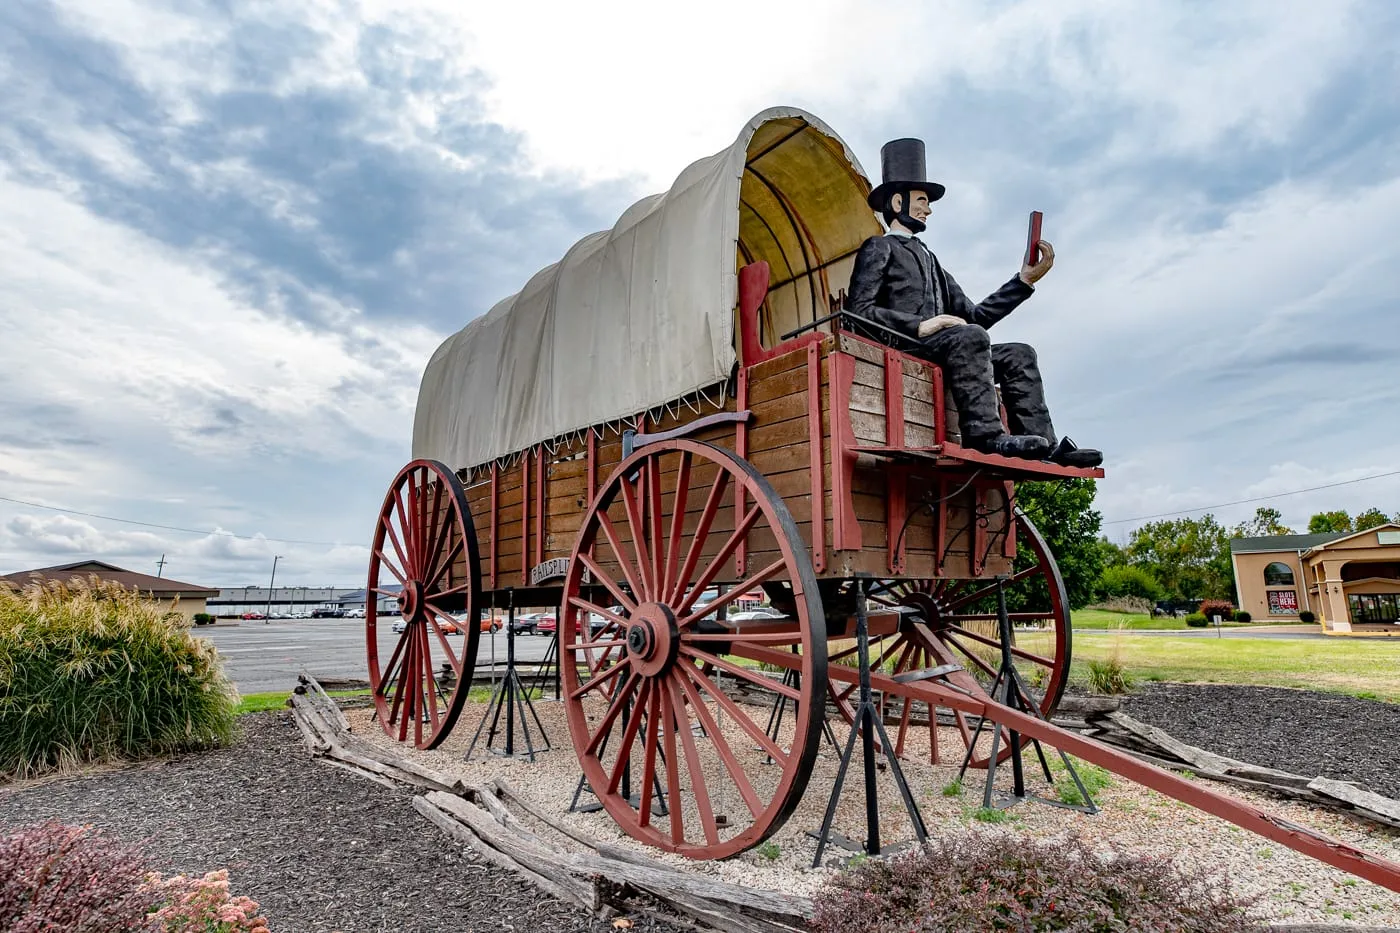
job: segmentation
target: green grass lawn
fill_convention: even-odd
[[[1121,627],[1131,630],[1182,630],[1187,628],[1184,618],[1168,617],[1154,617],[1147,614],[1086,609],[1072,611],[1071,619],[1073,630],[1101,629],[1115,630]],[[1225,627],[1233,627],[1249,623],[1224,623]]]
[[[1339,693],[1400,704],[1400,639],[1335,638],[1308,640],[1258,639],[1214,639],[1206,637],[1146,637],[1116,636],[1109,632],[1076,637],[1073,644],[1072,682],[1086,683],[1087,662],[1116,656],[1135,681],[1156,681],[1246,684],[1299,688]],[[1029,649],[1036,635],[1017,637]]]
[[[287,706],[292,691],[274,691],[241,695],[235,715],[242,715],[283,708]],[[368,690],[338,690],[326,692],[331,696],[355,696],[368,695]]]

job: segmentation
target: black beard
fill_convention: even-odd
[[[926,229],[926,224],[922,221],[913,218],[910,214],[905,211],[900,211],[896,216],[896,220],[913,234],[918,234],[922,232]]]

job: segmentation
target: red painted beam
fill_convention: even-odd
[[[821,420],[820,352],[818,343],[810,343],[807,349],[808,405],[808,438],[810,457],[810,474],[812,494],[812,547],[814,568],[817,573],[824,572],[826,565],[825,514],[825,482],[823,466],[823,436]]]

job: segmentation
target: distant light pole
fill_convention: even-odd
[[[163,568],[166,562],[164,553],[161,557],[157,563],[158,567],[158,572],[157,577],[160,578],[163,574]]]
[[[266,611],[264,617],[265,624],[270,624],[270,619],[273,588],[275,581],[275,575],[278,561],[281,559],[282,555],[275,555],[269,586]]]

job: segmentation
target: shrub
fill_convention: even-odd
[[[1189,627],[1202,628],[1207,627],[1210,623],[1209,619],[1203,614],[1199,612],[1195,612],[1185,616],[1185,622]]]
[[[21,777],[95,761],[138,757],[213,746],[231,740],[235,726],[236,693],[220,672],[217,654],[207,641],[193,638],[182,618],[117,585],[92,579],[88,582],[32,584],[20,590],[0,587],[0,773]]]
[[[138,848],[116,841],[93,829],[47,822],[0,837],[0,929],[19,931],[63,930],[78,933],[104,933],[115,930],[155,933],[269,933],[265,918],[257,914],[258,904],[247,897],[231,897],[226,871],[212,872],[197,880],[180,874],[168,880],[151,871]]]
[[[200,613],[195,613],[192,617],[192,621],[197,625],[211,624],[215,622],[215,616],[205,611]]]
[[[1120,660],[1114,656],[1101,660],[1090,660],[1087,665],[1089,686],[1094,693],[1105,695],[1120,695],[1130,692],[1131,682]]]
[[[148,867],[137,848],[114,842],[97,831],[50,822],[22,829],[0,838],[0,930],[58,930],[87,931],[128,930],[153,931],[162,929],[146,917],[160,905],[160,898],[147,884]]]
[[[1118,596],[1104,599],[1097,603],[1086,608],[1113,612],[1139,614],[1151,614],[1154,604],[1146,599],[1134,596]]]
[[[1081,840],[1040,841],[1000,831],[932,840],[925,849],[888,862],[871,860],[830,880],[816,896],[812,929],[818,933],[865,931],[1072,930],[1090,932],[1124,930],[1182,933],[1250,933],[1267,929],[1247,912],[1252,903],[1233,895],[1225,881],[1202,870],[1175,866],[1171,860],[1112,851],[1104,858]]]
[[[1252,614],[1244,610],[1237,610],[1234,615],[1234,621],[1241,623],[1248,623],[1252,621]]]
[[[1233,621],[1235,608],[1228,600],[1204,600],[1197,610],[1209,621],[1216,615],[1220,616],[1222,622]]]
[[[1111,599],[1121,597],[1133,597],[1151,602],[1161,599],[1163,595],[1162,587],[1150,572],[1141,567],[1131,565],[1110,566],[1103,570],[1098,583],[1098,590],[1102,599]]]
[[[1314,613],[1308,610],[1304,610],[1298,614],[1300,622],[1307,624],[1311,624],[1316,621],[1316,617]]]

